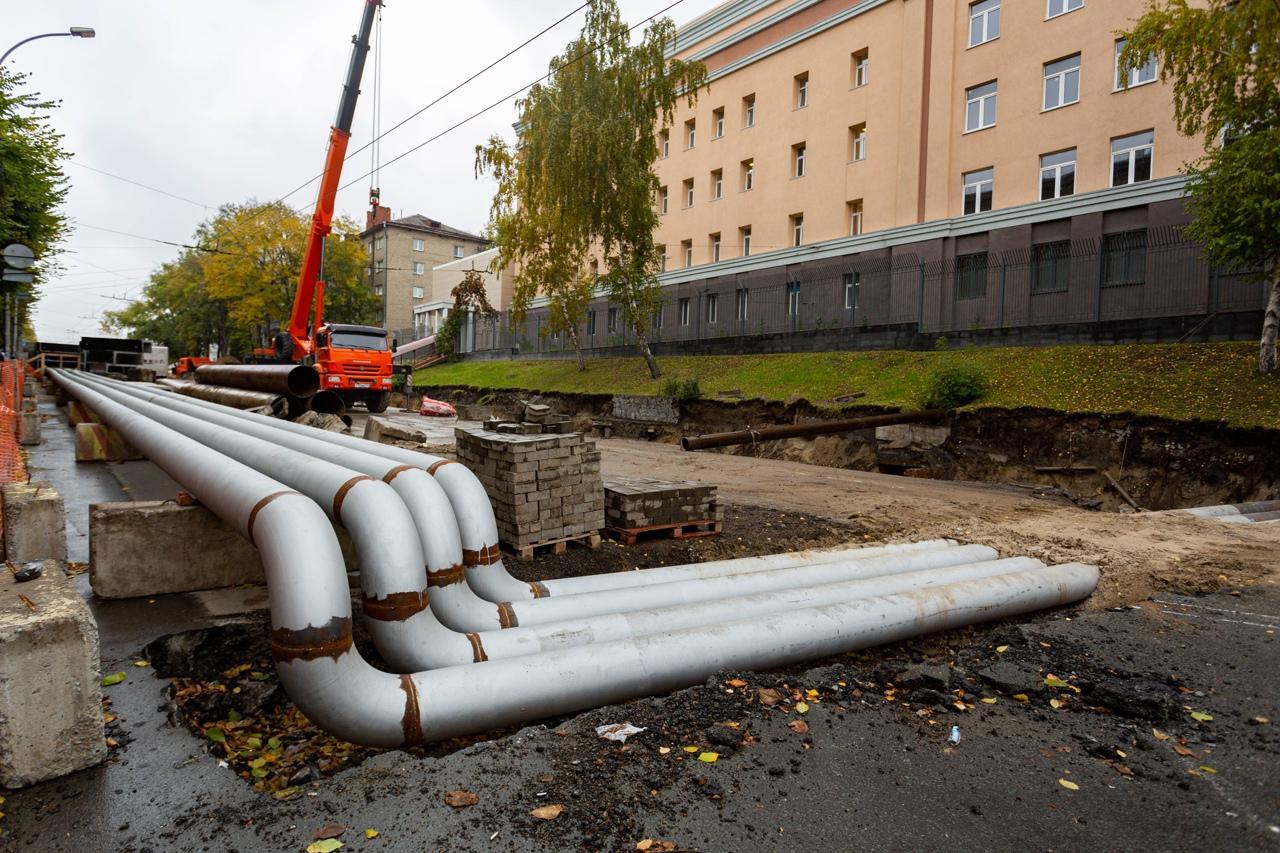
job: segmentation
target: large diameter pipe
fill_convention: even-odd
[[[196,381],[203,384],[219,385],[269,393],[291,395],[297,397],[308,397],[320,391],[320,375],[311,365],[248,365],[210,364],[198,367],[195,372]]]
[[[176,379],[162,378],[156,380],[156,384],[181,394],[238,409],[269,408],[277,418],[288,412],[288,399],[285,395],[223,386],[204,384]]]
[[[904,424],[937,420],[947,415],[949,410],[938,409],[916,412],[866,416],[846,419],[764,427],[696,436],[682,436],[680,443],[682,448],[687,451],[729,446],[779,439],[830,434],[897,424]]]
[[[346,414],[347,409],[345,403],[339,394],[331,390],[326,389],[318,392],[306,399],[311,410],[321,414],[332,414],[340,417]]]

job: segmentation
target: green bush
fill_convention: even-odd
[[[670,377],[663,385],[663,395],[672,397],[678,400],[691,400],[700,399],[703,395],[698,382],[695,378],[683,380],[676,377]]]
[[[986,379],[981,369],[973,366],[953,366],[937,370],[930,375],[926,383],[920,403],[922,409],[954,409],[980,399],[986,392]]]

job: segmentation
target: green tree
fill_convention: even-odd
[[[649,326],[661,296],[655,275],[659,256],[652,237],[658,223],[654,200],[659,183],[651,167],[658,154],[655,128],[670,124],[681,99],[692,105],[706,81],[706,69],[699,61],[668,60],[665,49],[674,41],[675,25],[666,17],[651,23],[634,45],[614,0],[593,0],[580,35],[550,65],[547,83],[534,86],[520,104],[519,143],[513,147],[497,136],[477,148],[477,174],[493,173],[498,185],[492,206],[490,227],[498,247],[497,267],[514,266],[513,316],[519,322],[532,299],[540,293],[548,297],[551,309],[548,331],[569,334],[584,368],[578,330],[595,287],[602,286],[636,334],[638,346],[654,378],[661,374],[648,345]],[[598,280],[584,271],[591,256],[600,256],[607,271]]]
[[[66,229],[66,221],[60,209],[67,192],[67,183],[60,164],[70,156],[62,147],[62,136],[49,123],[49,112],[57,106],[56,102],[41,100],[37,93],[23,91],[25,76],[0,67],[0,243],[19,242],[29,246],[39,259],[33,284],[16,287],[21,297],[30,297],[36,294],[42,281],[53,269],[53,262]],[[24,299],[19,313],[25,322],[29,312],[30,302]]]
[[[1259,371],[1270,374],[1277,368],[1277,337],[1280,332],[1280,0],[1202,0],[1193,7],[1184,0],[1154,1],[1129,32],[1120,33],[1128,40],[1120,60],[1123,66],[1139,66],[1151,55],[1157,56],[1162,81],[1172,82],[1175,116],[1180,131],[1188,136],[1203,136],[1208,153],[1188,168],[1192,235],[1206,246],[1215,262],[1240,270],[1257,270],[1270,287],[1260,344]]]
[[[454,300],[454,305],[437,332],[435,342],[435,352],[448,360],[456,355],[458,340],[466,318],[471,314],[488,319],[493,319],[498,313],[488,300],[483,276],[478,270],[467,270],[459,284],[450,292]]]

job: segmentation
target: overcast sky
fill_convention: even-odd
[[[76,163],[140,182],[189,201],[148,191],[75,165],[66,167],[72,185],[65,212],[74,220],[60,277],[46,285],[34,317],[40,340],[67,341],[98,333],[98,317],[139,293],[150,269],[179,250],[138,237],[188,243],[197,224],[223,203],[276,199],[318,173],[362,5],[360,0],[42,0],[36,3],[7,2],[0,16],[0,50],[30,35],[86,25],[97,29],[97,39],[43,39],[17,49],[7,64],[31,75],[30,86],[63,106],[52,117]],[[382,124],[384,130],[580,5],[581,0],[468,0],[387,0],[384,21]],[[473,147],[495,132],[511,138],[515,101],[509,101],[383,170],[380,181],[383,202],[398,216],[417,212],[473,232],[484,227],[493,186],[473,178]],[[511,58],[390,135],[381,143],[384,162],[537,78],[582,25],[580,11]],[[371,139],[372,65],[368,66],[353,131],[352,150]],[[363,222],[369,183],[368,178],[339,193],[337,211]],[[623,16],[633,25],[669,5],[673,0],[620,0]],[[716,5],[720,0],[683,0],[667,14],[680,24]],[[368,151],[347,162],[344,182],[370,171]],[[315,184],[287,199],[292,205],[311,210]]]

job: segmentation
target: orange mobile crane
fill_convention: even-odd
[[[320,388],[336,392],[347,405],[363,402],[371,413],[386,411],[393,383],[392,354],[386,329],[369,326],[329,323],[323,321],[323,262],[325,238],[330,234],[335,202],[366,57],[370,48],[370,34],[382,0],[366,0],[358,34],[353,39],[353,48],[335,122],[331,128],[326,159],[288,328],[278,333],[273,344],[277,361],[312,364],[320,375]],[[314,305],[314,323],[308,323]]]

